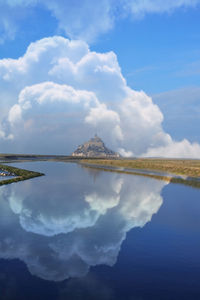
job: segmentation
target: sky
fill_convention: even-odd
[[[198,128],[200,124],[200,10],[200,0],[131,0],[72,0],[0,0],[0,135],[0,153],[11,153],[70,154],[78,145],[87,140],[97,132],[109,147],[125,156],[155,156],[200,158],[200,137]]]

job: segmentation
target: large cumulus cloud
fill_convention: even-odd
[[[24,55],[17,59],[6,59],[0,60],[0,93],[2,109],[0,115],[0,125],[1,151],[9,152],[12,146],[12,152],[59,153],[70,153],[80,143],[86,140],[96,132],[104,139],[108,146],[126,156],[136,155],[151,156],[200,157],[200,146],[196,144],[191,144],[186,140],[175,142],[162,128],[163,115],[158,106],[153,103],[151,98],[142,91],[135,91],[128,87],[126,81],[121,72],[115,53],[111,52],[105,53],[92,52],[84,41],[71,41],[62,37],[56,36],[43,39],[31,44]]]

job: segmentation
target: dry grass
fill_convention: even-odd
[[[182,175],[195,178],[200,177],[200,160],[178,159],[134,159],[130,160],[126,159],[115,159],[117,160],[111,159],[84,159],[80,161],[82,162],[80,163],[94,164],[104,166],[122,167],[126,168],[135,169],[142,169],[160,171],[173,174]]]
[[[140,173],[136,171],[128,171],[109,169],[105,167],[101,167],[100,171],[101,170],[108,172],[110,172],[133,175],[146,177],[155,179],[156,180],[163,180],[168,182],[177,184],[181,184],[193,187],[194,188],[200,188],[200,181],[196,181],[195,179],[185,179],[178,177],[172,177],[159,175],[151,174]],[[95,169],[99,170],[99,167],[94,165],[91,165],[83,164],[84,167],[89,168]]]

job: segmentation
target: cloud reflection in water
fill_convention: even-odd
[[[71,164],[45,163],[40,163],[43,171],[45,167],[47,176],[36,180],[32,180],[8,186],[1,187],[0,192],[1,196],[0,209],[0,257],[7,259],[17,258],[25,262],[29,270],[32,274],[44,279],[58,281],[71,277],[80,277],[86,275],[90,267],[102,264],[113,266],[116,261],[123,241],[126,237],[126,233],[134,227],[143,227],[159,209],[162,204],[161,190],[167,184],[162,181],[158,181],[139,176],[126,175],[99,171],[95,176],[95,180],[92,180],[91,173],[84,169]]]

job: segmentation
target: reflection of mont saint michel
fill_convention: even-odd
[[[90,139],[90,140],[79,146],[78,147],[72,154],[72,156],[91,157],[111,157],[116,158],[121,156],[117,153],[107,148],[101,138],[99,138],[96,134],[95,137]]]

